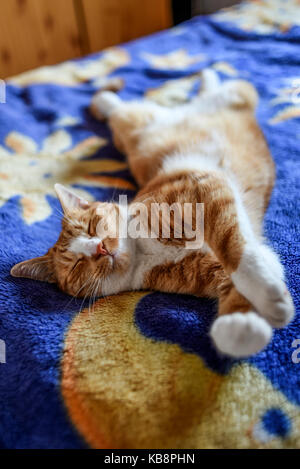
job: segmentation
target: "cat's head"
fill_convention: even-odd
[[[11,275],[53,283],[57,283],[61,290],[71,295],[81,297],[106,295],[116,293],[126,288],[126,280],[129,276],[133,254],[133,246],[130,239],[121,236],[122,225],[128,223],[121,207],[115,203],[89,202],[83,199],[59,184],[55,184],[55,189],[63,209],[64,215],[62,222],[62,229],[59,238],[53,247],[43,256],[19,263],[11,269]]]

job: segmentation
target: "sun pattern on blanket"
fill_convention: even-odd
[[[160,69],[164,69],[175,70],[184,68],[190,65],[204,60],[205,56],[202,54],[197,54],[193,56],[189,55],[185,49],[178,49],[178,50],[168,53],[164,55],[158,55],[147,53],[142,54],[142,57],[149,62],[155,68]]]
[[[231,363],[227,360],[220,361],[200,328],[207,329],[209,317],[195,300],[189,303],[189,313],[199,311],[198,321],[189,324],[185,309],[189,301],[180,296],[175,301],[179,303],[183,317],[180,325],[189,337],[189,345],[185,344],[181,333],[176,341],[173,334],[156,333],[152,313],[167,306],[169,310],[174,306],[174,299],[169,295],[162,295],[142,293],[126,293],[98,301],[92,311],[84,310],[73,321],[66,338],[66,351],[62,363],[62,392],[72,420],[91,446],[97,448],[238,448],[293,448],[299,445],[300,412],[298,407],[289,402],[282,392],[275,389],[262,373],[249,363]],[[226,363],[228,368],[226,373],[220,372]],[[226,432],[220,423],[226,421]],[[164,326],[170,326],[166,318]]]
[[[16,132],[9,133],[5,141],[6,146],[14,151],[13,155],[0,145],[0,178],[1,182],[0,191],[0,206],[8,199],[15,195],[21,195],[20,203],[25,221],[30,224],[47,218],[51,212],[51,207],[46,199],[46,195],[55,196],[54,185],[57,181],[67,186],[75,185],[92,186],[102,185],[120,188],[135,189],[132,184],[120,178],[102,175],[103,173],[117,171],[127,167],[125,163],[109,159],[95,160],[84,160],[83,157],[89,157],[93,155],[102,147],[106,145],[105,139],[94,136],[86,139],[72,148],[72,138],[65,130],[60,130],[47,137],[44,141],[41,149],[39,150],[34,140]],[[78,193],[90,200],[91,196],[85,189],[77,189]]]

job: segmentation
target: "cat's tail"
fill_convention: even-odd
[[[103,84],[100,90],[96,92],[92,99],[90,106],[90,111],[93,116],[97,119],[101,121],[107,119],[108,115],[100,109],[99,103],[102,99],[103,95],[107,92],[111,92],[115,93],[121,90],[124,86],[124,79],[117,77],[107,79]]]

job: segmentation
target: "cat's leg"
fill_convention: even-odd
[[[104,120],[109,118],[113,111],[122,106],[123,102],[115,92],[109,91],[100,91],[94,95],[91,102],[90,108],[91,112],[96,118],[100,120]]]
[[[136,132],[144,128],[151,122],[160,120],[164,123],[167,118],[172,118],[172,112],[168,109],[148,100],[130,101],[124,101],[120,99],[118,95],[110,91],[100,91],[93,97],[90,108],[93,115],[99,119],[109,119],[109,124],[117,132],[119,126],[122,133],[132,131]]]
[[[293,302],[283,279],[283,273],[278,256],[265,246],[256,238],[249,219],[237,189],[221,175],[214,173],[205,173],[199,186],[201,200],[204,204],[205,210],[205,219],[204,228],[206,241],[217,256],[227,274],[230,276],[237,290],[250,301],[258,312],[274,327],[283,327],[292,320],[294,313]]]
[[[221,286],[219,296],[218,316],[211,327],[210,334],[218,350],[227,355],[240,358],[250,356],[260,351],[270,342],[272,335],[272,329],[266,320],[258,315],[248,300],[237,291],[230,279]]]
[[[219,108],[226,107],[255,109],[258,99],[257,93],[254,87],[248,82],[244,80],[228,80],[221,82],[216,72],[211,69],[204,69],[202,73],[202,85],[199,94],[192,102],[200,111],[215,111]]]
[[[139,289],[146,289],[177,293],[192,294],[197,296],[218,299],[218,315],[211,328],[210,334],[218,350],[225,354],[236,357],[243,357],[253,355],[265,347],[270,341],[272,334],[272,329],[268,323],[256,313],[250,302],[237,291],[229,277],[216,257],[212,252],[205,252],[197,251],[187,255],[177,262],[162,262],[163,256],[167,254],[168,246],[163,245],[157,241],[152,241],[157,247],[159,255],[153,256],[154,266],[151,270],[148,263],[141,263],[135,273],[137,282],[134,286]],[[157,259],[161,259],[159,265]]]
[[[165,118],[168,114],[172,115],[168,108],[165,108],[156,103],[146,99],[144,99],[137,101],[124,101],[115,93],[111,91],[100,91],[94,95],[91,102],[90,109],[93,115],[100,120],[108,119],[117,111],[120,116],[125,120],[133,119],[133,125],[136,127],[148,123],[149,119],[149,114],[158,119],[162,113],[162,118]],[[143,112],[146,115],[145,119],[142,119]],[[137,121],[134,118],[139,117]]]
[[[155,103],[146,100],[134,101],[123,101],[115,93],[108,91],[99,91],[93,98],[90,108],[93,115],[100,120],[107,119],[113,134],[113,141],[118,150],[126,154],[130,164],[131,162],[130,156],[134,147],[138,144],[139,136],[148,124],[159,118],[164,113],[169,112]]]

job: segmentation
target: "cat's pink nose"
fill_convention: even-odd
[[[97,246],[97,250],[96,251],[97,255],[108,255],[108,254],[107,250],[103,247],[103,243],[101,242],[99,242]]]

